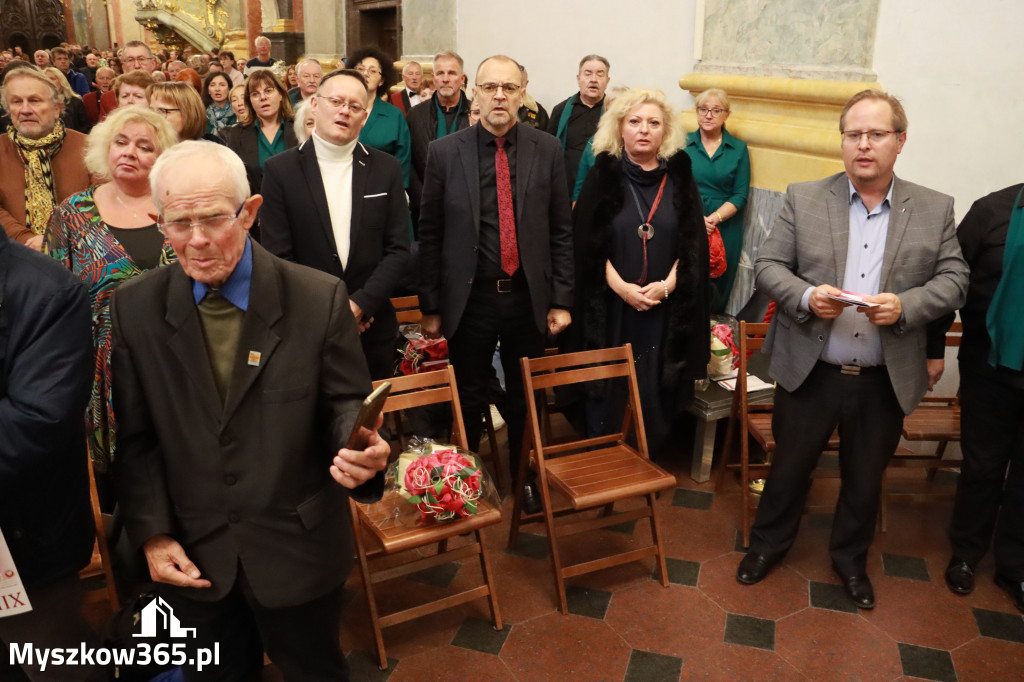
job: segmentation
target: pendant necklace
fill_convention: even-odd
[[[667,179],[667,172],[663,176],[653,203],[645,220],[638,194],[632,181],[630,181],[629,185],[641,222],[637,229],[637,233],[643,244],[643,269],[637,284],[642,285],[646,284],[648,271],[647,242],[654,237],[655,231],[651,222],[662,198],[664,189]]]

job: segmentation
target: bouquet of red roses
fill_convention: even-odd
[[[419,509],[422,519],[448,520],[457,517],[463,518],[476,513],[481,491],[482,478],[480,468],[452,448],[434,450],[410,463],[405,471],[403,487],[410,495],[406,500]]]

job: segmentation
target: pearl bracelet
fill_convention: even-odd
[[[669,290],[668,292],[667,282],[663,279],[664,296],[663,300],[667,300],[669,296]]]

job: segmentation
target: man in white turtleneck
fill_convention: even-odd
[[[265,165],[262,192],[264,200],[260,215],[262,245],[280,257],[335,275],[347,284],[353,314],[356,319],[372,380],[393,376],[394,342],[398,332],[395,312],[389,301],[409,263],[408,210],[400,166],[392,156],[358,143],[358,136],[367,118],[368,94],[364,78],[356,71],[344,69],[325,75],[311,103],[315,127],[311,136],[304,144],[271,158]]]

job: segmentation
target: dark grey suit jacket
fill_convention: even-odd
[[[421,289],[420,300],[423,312],[440,313],[444,335],[450,337],[454,334],[467,303],[477,267],[480,218],[480,189],[477,132],[474,126],[430,143],[419,221]],[[563,154],[557,138],[524,125],[517,125],[516,179],[515,198],[517,235],[521,263],[531,295],[535,323],[540,331],[546,331],[546,312],[553,307],[572,308],[574,272],[571,208],[565,184]]]
[[[278,259],[253,242],[253,270],[249,301],[225,405],[220,404],[189,279],[178,263],[151,271],[118,288],[112,304],[114,400],[120,427],[115,473],[127,534],[136,547],[162,533],[177,539],[211,585],[211,589],[176,588],[193,600],[222,599],[233,586],[240,561],[257,600],[269,609],[304,603],[330,591],[347,577],[353,554],[345,491],[328,473],[334,455],[346,441],[362,400],[372,388],[343,283],[329,275]],[[384,479],[379,475],[355,491],[357,499],[379,499]]]
[[[770,373],[787,391],[796,390],[808,376],[826,346],[833,322],[798,309],[806,287],[829,284],[843,289],[849,234],[849,187],[846,173],[841,173],[825,179],[790,185],[780,214],[760,250],[755,264],[756,286],[776,302],[777,308],[764,348],[771,354]],[[908,413],[916,407],[927,390],[926,346],[926,325],[933,320],[960,307],[965,300],[969,270],[962,256],[956,237],[952,197],[896,178],[892,193],[890,221],[887,234],[879,290],[899,295],[905,320],[880,330],[883,354],[893,388],[903,410]]]
[[[366,333],[398,333],[394,310],[389,301],[409,266],[408,209],[400,165],[392,156],[357,143],[353,151],[350,244],[347,266],[343,269],[338,255],[327,200],[327,191],[335,192],[336,188],[325,188],[311,138],[300,146],[269,159],[265,166],[261,195],[265,199],[260,211],[261,244],[275,255],[335,275],[345,282],[352,298],[362,309],[366,318],[373,317],[375,322]]]

